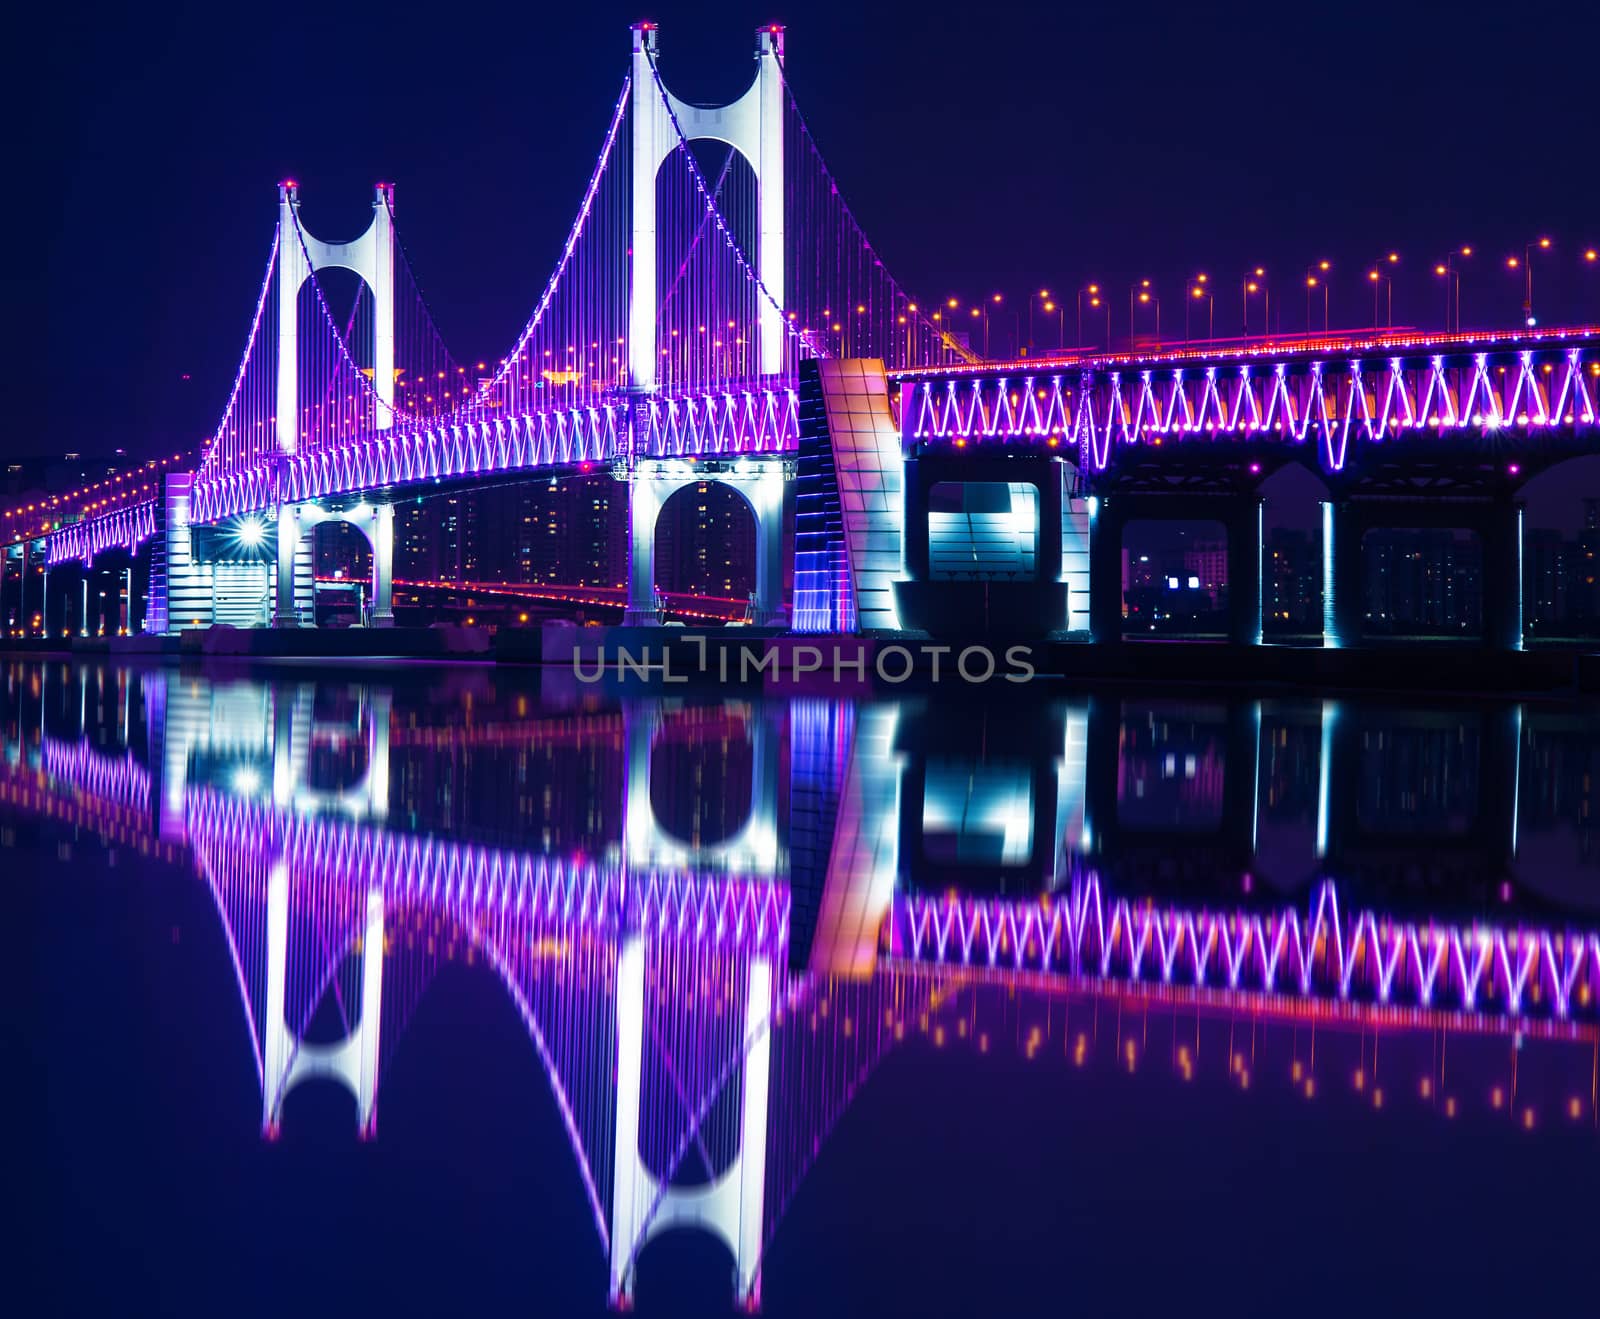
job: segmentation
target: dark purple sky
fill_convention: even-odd
[[[790,78],[842,188],[898,278],[924,297],[1155,278],[1176,313],[1185,280],[1203,268],[1229,292],[1217,301],[1218,333],[1236,317],[1235,277],[1249,264],[1270,267],[1285,329],[1301,323],[1306,262],[1334,260],[1333,323],[1371,320],[1371,298],[1361,273],[1380,251],[1401,251],[1395,320],[1431,324],[1443,305],[1431,267],[1447,248],[1472,241],[1484,257],[1465,282],[1465,318],[1507,322],[1519,312],[1520,284],[1499,267],[1507,253],[1546,231],[1558,241],[1539,279],[1544,320],[1600,313],[1600,270],[1584,270],[1581,249],[1600,240],[1600,181],[1593,168],[1592,66],[1600,49],[1600,11],[1593,6],[975,5],[822,3],[439,6],[273,5],[50,6],[5,92],[17,137],[7,226],[6,360],[19,364],[7,453],[190,447],[220,415],[247,326],[274,222],[274,181],[298,176],[311,228],[334,238],[364,226],[374,179],[395,179],[401,234],[449,342],[464,359],[502,353],[535,302],[575,207],[625,69],[630,20],[659,19],[664,74],[688,100],[722,101],[743,89],[758,22],[787,21]]]

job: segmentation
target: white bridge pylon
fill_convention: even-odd
[[[759,69],[751,86],[738,100],[719,107],[696,106],[677,99],[662,84],[658,95],[655,67],[658,31],[653,23],[638,23],[632,28],[632,254],[628,336],[630,378],[636,390],[653,391],[657,384],[657,280],[656,177],[662,163],[680,144],[679,127],[684,141],[715,140],[731,146],[747,161],[757,179],[759,232],[756,270],[772,299],[781,303],[785,295],[784,144],[782,75],[783,27],[771,24],[758,30],[756,57]],[[781,368],[783,327],[780,309],[766,297],[759,299],[757,374],[772,374]]]
[[[365,282],[373,297],[374,331],[373,390],[380,404],[373,425],[380,430],[392,427],[395,384],[395,280],[396,246],[392,218],[393,186],[384,182],[376,185],[372,220],[366,232],[351,241],[338,243],[316,239],[300,225],[298,186],[292,180],[279,183],[279,212],[278,345],[276,391],[276,433],[280,453],[293,454],[299,451],[298,348],[298,298],[301,287],[314,271],[330,267],[349,269]]]
[[[639,934],[628,936],[619,953],[616,975],[617,1048],[617,1092],[614,1158],[615,1173],[610,1240],[610,1298],[613,1304],[631,1299],[638,1255],[651,1236],[677,1226],[710,1232],[728,1245],[735,1258],[735,1303],[751,1309],[759,1302],[759,1270],[762,1241],[771,1058],[772,970],[766,957],[751,960],[742,1046],[744,1051],[738,1152],[725,1172],[707,1184],[683,1188],[663,1184],[645,1165],[639,1147],[643,1066],[645,991],[645,946]]]

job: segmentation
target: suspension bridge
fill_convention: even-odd
[[[235,378],[216,428],[198,453],[163,459],[82,492],[6,511],[0,592],[20,626],[46,635],[88,626],[88,584],[75,611],[71,587],[97,561],[126,565],[129,629],[161,634],[214,624],[301,626],[314,614],[312,531],[328,521],[353,525],[372,547],[371,622],[393,623],[395,501],[549,474],[611,473],[630,489],[627,624],[660,623],[655,564],[656,519],[672,492],[697,481],[731,486],[757,526],[753,623],[810,632],[981,629],[986,618],[1111,642],[1121,636],[1120,557],[1123,529],[1133,518],[1213,519],[1228,531],[1230,636],[1244,645],[1261,642],[1261,483],[1285,463],[1301,463],[1323,480],[1324,644],[1362,641],[1361,536],[1372,527],[1445,525],[1477,531],[1485,542],[1485,645],[1521,648],[1521,487],[1539,472],[1595,448],[1600,331],[1587,326],[1496,332],[1370,332],[985,362],[894,278],[844,200],[788,82],[782,27],[758,30],[753,83],[735,102],[710,108],[679,99],[664,80],[654,24],[633,27],[629,69],[606,120],[596,116],[597,156],[558,260],[517,339],[493,362],[458,359],[435,326],[398,233],[393,185],[376,185],[370,227],[351,241],[327,241],[306,229],[296,182],[279,184],[277,222]],[[353,272],[361,291],[345,309],[329,291],[332,271]],[[142,612],[133,611],[135,569],[144,585]]]

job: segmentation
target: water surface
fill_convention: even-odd
[[[619,1304],[661,1314],[1091,1313],[1345,1314],[1414,1302],[1460,1314],[1592,1309],[1600,975],[1600,879],[1593,806],[1600,710],[1557,704],[1438,704],[1108,692],[866,701],[595,690],[562,677],[477,668],[229,673],[10,662],[0,703],[0,824],[22,943],[11,1076],[21,1272],[36,1310],[63,1313],[602,1313]]]

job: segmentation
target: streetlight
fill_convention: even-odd
[[[1100,286],[1096,283],[1091,283],[1077,292],[1077,323],[1076,346],[1081,349],[1083,345],[1083,327],[1082,323],[1083,301],[1086,296],[1090,299],[1090,308],[1097,308],[1101,305]],[[1108,329],[1106,346],[1109,350],[1109,306],[1107,312]]]
[[[1600,263],[1600,250],[1593,248],[1587,248],[1584,253],[1584,262],[1592,268]]]
[[[1321,260],[1313,266],[1307,266],[1306,271],[1306,329],[1308,334],[1311,329],[1311,308],[1312,292],[1320,283],[1324,293],[1324,333],[1328,328],[1328,281],[1326,277],[1331,268],[1331,263],[1327,260]]]
[[[981,320],[983,339],[983,355],[986,360],[989,356],[989,334],[987,305],[974,304],[970,310],[970,317]]]
[[[1155,312],[1155,340],[1158,345],[1160,341],[1160,299],[1151,291],[1151,280],[1146,278],[1130,286],[1129,292],[1130,302],[1130,320],[1129,324],[1130,342],[1130,349],[1136,345],[1135,318],[1136,303],[1145,305],[1154,304]]]
[[[1248,321],[1249,297],[1258,291],[1262,293],[1264,305],[1263,332],[1270,335],[1270,295],[1266,280],[1266,273],[1264,267],[1258,266],[1241,277],[1242,330],[1242,334],[1248,336]]]
[[[1058,304],[1052,300],[1046,300],[1043,304],[1043,311],[1047,313],[1054,312],[1058,314],[1058,351],[1064,350],[1064,306]]]
[[[1455,257],[1471,258],[1474,249],[1468,244],[1447,253],[1445,260],[1435,267],[1435,275],[1445,279],[1446,332],[1459,331],[1461,306],[1460,289],[1460,272],[1455,265]],[[1452,293],[1453,297],[1454,315],[1452,320]]]
[[[1400,258],[1398,252],[1391,251],[1374,264],[1373,268],[1368,271],[1368,280],[1373,284],[1374,300],[1374,327],[1379,326],[1379,295],[1381,290],[1386,293],[1386,314],[1383,324],[1392,329],[1392,276],[1384,273],[1385,265],[1391,268],[1399,264]]]
[[[1202,299],[1206,299],[1208,310],[1207,339],[1214,337],[1214,294],[1206,282],[1206,276],[1202,274],[1198,278],[1198,282],[1192,286],[1190,299],[1186,301],[1185,340],[1189,340],[1189,310],[1191,305]]]
[[[1525,280],[1525,292],[1523,306],[1524,324],[1531,329],[1537,324],[1532,305],[1532,254],[1535,249],[1547,251],[1552,247],[1552,241],[1548,236],[1526,243],[1522,263]],[[1508,259],[1508,268],[1516,270],[1516,258],[1512,257]]]
[[[1034,321],[1035,301],[1030,297],[1029,306],[1029,331],[1028,354],[1032,354],[1034,350],[1034,340],[1035,336]],[[1050,294],[1048,289],[1040,289],[1037,301],[1041,304],[1050,303]]]

